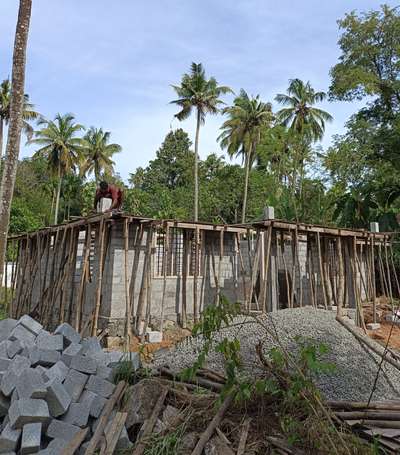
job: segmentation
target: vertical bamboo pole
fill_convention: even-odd
[[[292,280],[291,297],[290,295],[291,301],[291,306],[293,309],[294,305],[294,301],[296,290],[296,274],[297,252],[297,226],[295,231],[291,232],[291,241],[292,263]]]
[[[344,269],[342,249],[342,245],[341,236],[338,236],[336,240],[337,253],[338,269],[338,281],[337,304],[337,317],[343,317],[344,290]]]
[[[199,269],[198,271],[199,265],[199,249],[200,235],[199,228],[200,227],[196,226],[195,233],[195,259],[194,272],[193,287],[194,285],[193,294],[193,304],[194,322],[197,323],[198,321],[198,275]]]
[[[131,310],[130,303],[131,303],[129,290],[130,288],[129,284],[128,269],[128,263],[129,241],[129,233],[130,223],[127,217],[124,220],[123,237],[124,235],[124,274],[125,296],[126,311],[125,330],[125,334],[126,350],[129,351],[132,337],[131,322]]]
[[[317,232],[317,239],[318,259],[319,264],[320,280],[321,280],[323,297],[325,309],[327,309],[328,308],[326,291],[325,284],[324,273],[323,269],[322,256],[321,249],[320,234],[321,233]]]
[[[376,313],[376,288],[375,267],[375,243],[374,234],[372,234],[371,239],[371,261],[372,281],[372,288],[373,308],[373,321],[375,324],[377,320]]]
[[[91,225],[89,222],[86,228],[85,239],[82,255],[81,271],[80,280],[75,313],[75,330],[80,332],[81,328],[82,319],[84,302],[84,293],[89,259],[90,255],[91,239]]]
[[[105,227],[104,218],[102,218],[99,224],[99,246],[98,273],[97,280],[96,295],[95,308],[92,327],[91,334],[93,336],[97,336],[98,325],[98,321],[100,310],[102,291],[103,266],[104,258],[104,249],[105,231]]]
[[[160,330],[163,335],[165,308],[166,289],[167,285],[167,270],[169,250],[169,226],[167,222],[164,229],[165,235],[164,239],[163,258],[163,287],[161,307],[161,313]]]
[[[309,278],[310,289],[310,293],[312,305],[315,309],[317,307],[316,300],[314,284],[314,274],[312,256],[312,251],[311,238],[309,234],[307,234],[307,262]]]
[[[294,232],[294,239],[296,246],[296,261],[298,266],[299,276],[299,289],[300,289],[299,306],[302,307],[303,305],[303,287],[302,272],[300,260],[299,255],[299,239],[297,226],[296,225],[296,229]]]
[[[284,232],[280,230],[280,246],[283,264],[284,266],[285,276],[286,282],[287,300],[288,308],[291,308],[291,289],[290,285],[288,269],[285,256],[285,247]]]
[[[221,283],[222,263],[223,259],[224,243],[224,229],[221,229],[220,234],[219,249],[219,253],[218,274],[218,280],[216,298],[216,303],[217,305],[220,301],[221,287]]]
[[[189,268],[189,250],[190,246],[189,231],[187,230],[183,230],[183,250],[182,273],[182,279],[183,283],[182,287],[183,291],[182,296],[182,309],[181,320],[183,328],[187,328],[187,291]]]
[[[393,291],[392,286],[391,273],[389,264],[388,253],[388,242],[385,235],[384,242],[385,260],[386,274],[387,272],[388,281],[388,285],[389,295],[391,303],[393,303]]]
[[[145,255],[143,269],[143,277],[142,281],[143,285],[139,296],[137,309],[136,316],[136,330],[139,335],[141,331],[141,326],[143,317],[145,317],[145,314],[143,315],[145,309],[144,300],[147,298],[149,282],[148,275],[150,267],[151,255],[152,246],[153,230],[153,226],[150,222],[147,229],[147,234]]]
[[[141,337],[141,341],[143,344],[147,329],[149,325],[151,314],[152,281],[153,271],[152,262],[153,264],[153,234],[154,232],[153,225],[150,225],[149,239],[150,247],[146,270],[146,303],[145,318],[143,330]]]
[[[248,308],[248,302],[247,297],[248,299],[247,293],[246,278],[246,274],[245,270],[243,257],[240,244],[240,234],[236,233],[235,237],[236,237],[237,246],[240,264],[241,270],[242,280],[243,292],[244,308]]]
[[[366,333],[366,328],[361,300],[361,296],[358,291],[356,271],[357,248],[355,235],[352,240],[352,244],[353,248],[352,255],[350,256],[353,281],[353,290],[355,298],[356,303],[356,307],[358,311],[360,321],[360,325]]]
[[[392,269],[393,275],[395,279],[397,294],[398,298],[400,298],[400,285],[394,261],[394,256],[393,251],[392,242],[391,240],[390,247],[390,256]]]
[[[4,298],[5,308],[8,315],[9,310],[9,306],[8,289],[8,256],[9,246],[9,242],[7,239],[6,244],[5,262],[4,267],[5,267],[4,274],[5,283],[4,284],[4,293],[5,291]]]
[[[269,270],[270,260],[271,247],[272,237],[272,231],[273,227],[271,223],[268,227],[267,234],[267,241],[265,246],[264,269],[264,276],[262,294],[261,292],[262,298],[262,309],[263,313],[266,313],[266,309],[267,305],[266,306],[267,298],[267,287]]]
[[[254,289],[256,282],[258,272],[259,268],[260,257],[261,243],[260,238],[261,240],[261,234],[258,230],[255,248],[255,254],[253,260],[252,258],[253,264],[250,264],[251,276],[251,281],[249,295],[248,308],[249,313],[250,311],[253,298]],[[256,299],[257,309],[259,309],[257,297]]]

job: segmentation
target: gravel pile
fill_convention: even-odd
[[[333,363],[336,367],[333,373],[319,375],[316,379],[316,383],[325,397],[331,400],[367,400],[372,389],[380,358],[367,350],[352,334],[336,321],[334,312],[306,307],[302,308],[282,310],[268,315],[259,319],[271,330],[275,330],[282,345],[291,352],[297,347],[294,337],[298,336],[312,340],[318,344],[322,343],[328,346],[329,352],[323,356],[323,360]],[[233,326],[222,329],[217,335],[216,339],[231,338],[237,337],[240,339],[242,356],[245,373],[252,377],[262,373],[255,351],[256,344],[262,339],[266,351],[276,344],[274,340],[260,324],[255,322],[253,318],[243,316],[236,319]],[[156,356],[155,367],[168,366],[176,372],[192,365],[202,345],[201,337],[182,342],[173,351],[161,352]],[[373,396],[373,400],[396,399],[400,398],[400,371],[385,362],[384,368],[380,375],[376,391]],[[207,362],[207,367],[219,371],[223,371],[223,364],[221,355],[212,352]]]
[[[104,406],[116,387],[113,382],[114,369],[125,354],[116,351],[110,352],[104,351],[96,337],[81,339],[80,335],[67,323],[60,325],[53,334],[43,329],[42,325],[25,314],[20,320],[8,319],[0,321],[0,454],[17,454],[38,453],[44,455],[58,455],[80,430],[88,427],[87,440],[92,436]],[[126,429],[123,427],[117,447],[122,450],[131,447]],[[139,358],[136,352],[132,357],[133,367],[138,367]],[[81,450],[83,452],[88,443],[84,443]]]

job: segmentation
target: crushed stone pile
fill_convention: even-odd
[[[117,365],[123,359],[124,353],[116,351],[107,352],[103,350],[98,339],[93,337],[83,339],[69,324],[63,323],[52,334],[43,329],[42,325],[26,314],[18,320],[7,319],[0,321],[0,454],[17,454],[38,453],[44,455],[58,455],[82,428],[91,428],[81,449],[82,454],[94,430],[99,417],[107,401],[114,391],[113,376]],[[116,448],[123,450],[132,446],[124,427]],[[131,360],[135,369],[139,368],[139,357],[137,353],[132,353]]]
[[[306,307],[281,310],[259,318],[262,324],[255,322],[254,318],[247,316],[238,317],[231,326],[221,329],[216,335],[216,340],[221,340],[226,337],[230,339],[237,337],[240,341],[244,373],[251,377],[264,374],[254,348],[261,339],[266,352],[278,343],[268,332],[275,331],[281,344],[290,352],[294,352],[298,347],[295,337],[312,340],[315,344],[325,344],[330,350],[320,359],[335,364],[334,372],[317,375],[315,382],[327,400],[346,400],[365,401],[369,399],[381,358],[373,353],[361,343],[335,319],[335,312]],[[154,367],[168,366],[173,372],[178,372],[185,368],[192,366],[200,351],[203,344],[201,337],[188,339],[178,344],[173,351],[164,351],[155,356]],[[372,400],[381,400],[400,399],[400,372],[385,361]],[[223,356],[212,351],[207,361],[207,368],[223,373]]]

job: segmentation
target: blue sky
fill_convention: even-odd
[[[275,94],[286,90],[290,78],[308,79],[317,90],[327,90],[329,86],[329,71],[339,57],[337,20],[353,9],[362,11],[379,8],[381,2],[366,0],[338,0],[327,2],[312,0],[297,1],[291,0],[168,0],[137,1],[127,0],[34,0],[27,60],[26,91],[44,117],[51,118],[57,113],[72,112],[83,125],[102,127],[112,133],[112,140],[122,145],[124,151],[116,157],[117,170],[125,180],[138,166],[145,166],[155,153],[169,129],[181,126],[193,137],[194,117],[180,124],[172,118],[177,109],[168,102],[175,97],[170,84],[177,83],[192,61],[203,63],[208,74],[216,77],[219,83],[231,86],[237,93],[242,87],[251,94],[260,94],[264,101],[273,101]],[[12,52],[18,4],[17,0],[0,0],[0,80],[11,74]],[[334,116],[334,122],[327,128],[323,146],[329,146],[331,135],[343,132],[345,121],[360,106],[355,103],[336,103],[322,105]],[[210,153],[223,154],[216,141],[222,117],[208,117],[200,136],[200,154],[203,158]],[[22,156],[30,156],[34,149],[23,146]],[[387,1],[393,7],[397,2]],[[233,97],[226,97],[228,104]]]

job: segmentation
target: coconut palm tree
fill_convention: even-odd
[[[277,112],[277,121],[296,133],[306,137],[309,141],[314,142],[322,139],[325,129],[325,124],[333,119],[329,113],[313,106],[317,103],[322,102],[326,97],[325,92],[317,92],[311,87],[310,82],[305,83],[299,79],[291,79],[289,83],[287,94],[278,94],[275,99],[278,103],[288,107],[286,107]]]
[[[224,104],[220,97],[222,95],[233,92],[228,86],[219,86],[215,78],[211,77],[210,80],[206,78],[205,71],[202,64],[192,63],[189,73],[185,73],[182,77],[180,86],[172,85],[172,86],[179,98],[170,102],[177,105],[182,109],[174,116],[179,120],[182,121],[188,118],[194,109],[196,113],[195,155],[194,166],[194,220],[198,222],[198,150],[200,126],[205,123],[205,118],[207,114],[216,115],[219,111],[219,105]]]
[[[34,132],[35,138],[29,142],[43,146],[35,152],[34,157],[44,157],[47,161],[50,172],[57,178],[57,183],[56,198],[54,216],[54,223],[57,224],[58,218],[60,195],[63,177],[68,173],[75,171],[81,162],[82,158],[82,150],[84,146],[83,138],[77,137],[77,133],[85,128],[83,126],[74,122],[74,116],[70,114],[61,115],[57,114],[54,121],[40,120],[38,125],[43,125],[43,128]]]
[[[254,161],[256,148],[260,142],[262,131],[269,126],[273,118],[270,103],[265,103],[260,100],[259,95],[255,97],[251,97],[242,89],[239,96],[235,98],[233,105],[224,109],[223,113],[229,116],[220,129],[224,130],[218,138],[222,148],[226,148],[229,156],[241,156],[245,167],[245,176],[242,211],[242,224],[246,219],[246,214],[248,187],[250,169]]]
[[[18,163],[22,125],[22,115],[24,102],[26,53],[30,22],[32,4],[32,0],[20,0],[14,45],[13,56],[12,83],[12,89],[10,101],[9,116],[9,125],[6,152],[6,157],[1,178],[0,193],[0,284],[2,283],[3,275],[3,267],[5,258],[11,206],[15,183]]]
[[[10,117],[11,84],[9,79],[5,79],[0,85],[0,158],[2,157],[3,145],[3,135],[4,125],[8,124]],[[28,140],[30,140],[33,133],[33,129],[29,122],[38,119],[40,116],[40,114],[34,110],[34,105],[29,102],[29,95],[25,94],[24,96],[22,116],[22,128],[27,136]]]
[[[83,159],[83,163],[81,167],[81,175],[94,173],[97,183],[100,179],[101,175],[110,176],[113,174],[115,164],[111,157],[116,153],[121,152],[122,148],[120,145],[113,143],[109,145],[110,132],[104,132],[101,128],[99,129],[91,127],[84,136]]]

